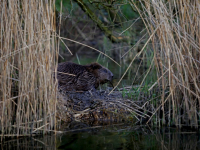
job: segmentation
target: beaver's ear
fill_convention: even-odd
[[[97,69],[101,69],[102,67],[100,64],[96,63],[92,63],[91,65],[90,63],[90,67],[94,70]]]

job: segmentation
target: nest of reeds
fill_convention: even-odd
[[[109,94],[109,89],[106,90],[101,90],[81,92],[64,92],[62,91],[58,93],[58,109],[57,117],[64,121],[69,122],[76,120],[77,121],[95,122],[121,122],[133,121],[135,122],[143,120],[141,119],[146,119],[150,117],[141,107],[146,101],[135,101],[131,99],[130,100],[127,96],[123,97],[121,92],[120,90],[116,91],[113,91],[113,92]]]

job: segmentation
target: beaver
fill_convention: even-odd
[[[92,63],[88,65],[80,65],[75,63],[69,62],[58,63],[57,73],[58,85],[62,90],[74,91],[72,90],[81,91],[86,91],[98,88],[100,84],[103,84],[109,82],[112,84],[111,82],[113,78],[113,73],[108,69],[104,67],[97,63]]]

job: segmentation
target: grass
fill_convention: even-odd
[[[200,30],[199,25],[199,9],[200,1],[193,1],[191,2],[182,0],[178,1],[151,1],[143,3],[146,5],[141,4],[143,10],[139,10],[134,1],[129,3],[140,12],[143,11],[140,14],[146,26],[147,31],[151,37],[152,44],[154,51],[154,60],[159,80],[155,83],[159,85],[161,92],[161,99],[160,103],[162,103],[156,107],[162,109],[162,112],[160,109],[156,109],[153,114],[154,115],[161,113],[157,124],[166,124],[168,120],[174,123],[169,123],[181,127],[182,125],[186,125],[194,127],[198,127],[199,123],[199,117],[200,87],[200,73],[199,69],[200,65],[199,61],[200,55],[200,51],[199,44],[200,38],[199,34]],[[168,95],[165,94],[166,90],[170,91]]]
[[[0,4],[1,11],[0,36],[0,131],[1,135],[19,136],[24,135],[28,135],[38,133],[45,133],[55,128],[56,126],[56,120],[55,116],[56,110],[56,86],[52,74],[53,69],[56,65],[57,59],[57,50],[55,40],[55,10],[54,1],[26,1],[16,0],[11,2],[6,0],[3,0]]]

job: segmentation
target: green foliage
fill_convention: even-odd
[[[139,17],[139,14],[137,12],[133,11],[132,6],[131,8],[130,4],[124,4],[126,5],[122,5],[120,8],[124,16],[127,20],[129,20]]]
[[[140,91],[138,90],[139,88],[140,87],[136,87],[132,86],[132,90],[127,90],[123,85],[122,96],[124,98],[129,98],[134,100],[137,99],[138,95],[139,97]]]
[[[60,12],[61,6],[61,1],[63,6],[61,7],[63,8],[62,11],[64,10],[68,12],[69,14],[71,12],[73,7],[72,0],[56,0],[55,2],[56,10]]]

